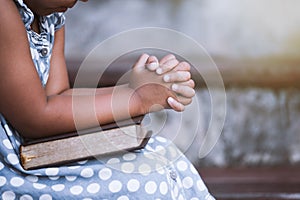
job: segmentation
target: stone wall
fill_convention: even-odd
[[[180,125],[181,126],[180,133],[177,133],[177,129],[181,116],[177,113],[169,111],[169,123],[160,133],[172,139],[172,134],[176,133],[178,137],[173,140],[185,153],[193,162],[201,166],[217,166],[221,167],[236,166],[261,166],[294,165],[300,163],[300,120],[300,90],[295,88],[276,89],[260,88],[242,88],[234,87],[226,89],[226,117],[224,127],[220,136],[216,144],[210,153],[204,158],[199,157],[200,146],[206,133],[211,115],[211,105],[209,93],[204,89],[197,90],[197,97],[200,103],[200,120],[198,134],[191,145],[189,140],[185,138],[194,138],[194,129],[190,128],[195,126],[195,120],[191,120],[192,116],[183,119]],[[157,118],[163,118],[165,115],[157,114]],[[216,106],[215,109],[223,109]]]
[[[67,29],[66,34],[66,55],[69,57],[83,57],[99,43],[115,34],[135,28],[150,27],[159,27],[172,29],[186,34],[201,44],[212,55],[240,58],[243,57],[257,57],[273,55],[299,56],[300,44],[300,30],[299,26],[300,20],[300,16],[299,11],[300,1],[294,0],[221,0],[162,0],[125,0],[120,3],[120,0],[89,0],[88,3],[77,2],[77,5],[66,13],[67,19],[66,25]]]

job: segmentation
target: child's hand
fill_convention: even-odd
[[[146,67],[151,71],[155,71],[159,75],[163,75],[163,80],[167,83],[173,83],[171,89],[175,92],[177,96],[177,101],[173,97],[168,98],[168,103],[170,107],[177,111],[183,111],[186,105],[190,104],[192,102],[192,98],[195,94],[194,88],[195,84],[191,78],[190,69],[190,65],[185,62],[179,62],[174,55],[170,54],[161,59],[159,63],[158,60],[155,56],[150,56],[147,63]]]
[[[135,97],[139,98],[140,105],[139,105],[142,109],[144,114],[149,112],[154,111],[160,110],[164,108],[170,108],[167,101],[168,97],[172,97],[173,99],[177,99],[176,95],[171,89],[171,83],[168,83],[163,80],[163,75],[158,75],[154,72],[147,69],[145,66],[147,63],[150,56],[144,53],[139,59],[132,69],[130,76],[129,85],[130,88],[134,89],[135,93]]]

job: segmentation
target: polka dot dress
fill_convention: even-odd
[[[95,199],[123,200],[136,199],[150,200],[157,199],[175,199],[182,200],[186,199],[191,200],[214,199],[209,193],[207,189],[194,167],[178,149],[169,141],[161,137],[155,137],[151,138],[147,146],[142,150],[131,152],[125,152],[117,155],[100,157],[93,159],[56,167],[43,168],[34,170],[24,170],[20,164],[19,153],[20,140],[17,133],[13,129],[7,125],[4,117],[0,114],[1,119],[5,125],[0,126],[0,199],[7,200],[14,200],[12,199],[25,200],[80,199],[86,200]],[[31,18],[31,12],[21,0],[15,2],[19,9],[25,25],[28,23],[28,17]],[[63,23],[64,19],[56,19],[64,16],[56,14],[54,18],[50,16],[45,20],[45,24],[55,29]],[[36,66],[40,75],[42,83],[46,82],[48,69],[44,69],[44,67]],[[36,45],[30,45],[32,49]],[[33,62],[37,65],[40,62]]]
[[[161,137],[157,137],[151,138],[145,149],[133,152],[126,152],[112,156],[100,157],[96,159],[78,162],[63,166],[56,167],[52,167],[26,171],[21,167],[17,153],[10,141],[14,140],[18,143],[15,135],[11,132],[7,134],[7,128],[0,127],[0,138],[2,142],[0,149],[2,155],[0,159],[0,193],[2,199],[38,199],[42,200],[57,199],[117,199],[115,200],[129,199],[214,199],[209,193],[206,187],[193,166],[171,142]]]

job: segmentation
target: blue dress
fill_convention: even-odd
[[[6,122],[4,117],[1,114],[0,117],[3,123],[0,127],[0,197],[4,200],[16,199],[25,200],[38,199],[42,200],[61,199],[102,199],[117,200],[140,199],[146,200],[161,199],[186,199],[190,200],[213,199],[194,167],[176,147],[174,144],[166,139],[158,136],[152,138],[144,149],[139,151],[122,153],[112,156],[101,157],[100,159],[95,159],[72,163],[67,165],[30,170],[24,170],[20,164],[19,155],[19,151],[20,141],[18,135],[12,127]],[[30,9],[24,4],[23,0],[16,0],[16,4],[18,8],[27,31],[32,58],[43,85],[47,83],[49,71],[49,62],[51,57],[52,47],[54,40],[54,34],[56,30],[63,26],[65,17],[62,13],[57,13],[44,17],[40,18],[41,34],[34,33],[30,28],[34,16]]]

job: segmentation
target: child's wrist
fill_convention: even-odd
[[[146,108],[145,110],[145,105],[143,101],[143,99],[137,90],[131,89],[133,88],[128,87],[129,93],[129,101],[130,113],[132,117],[136,116],[143,115],[147,114]]]

